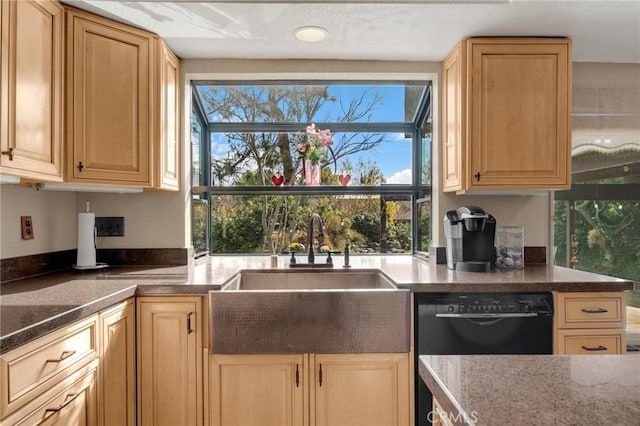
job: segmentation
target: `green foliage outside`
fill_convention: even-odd
[[[577,269],[605,274],[640,282],[640,204],[636,201],[575,201],[573,208],[574,216],[573,235],[567,247],[567,232],[566,228],[569,202],[565,201],[556,201],[554,207],[554,226],[555,244],[557,251],[554,259],[556,264],[573,267]]]
[[[217,196],[213,202],[212,215],[212,253],[277,253],[287,251],[291,243],[301,243],[307,251],[308,231],[308,220],[312,213],[316,212],[321,216],[324,227],[324,240],[314,242],[315,247],[326,246],[333,250],[343,250],[346,242],[350,243],[352,253],[379,253],[381,249],[380,242],[380,213],[371,212],[380,208],[380,198],[376,196],[352,198],[332,196],[313,197],[296,195],[287,196],[271,195],[267,196]],[[411,224],[403,220],[387,220],[387,244],[392,252],[403,253],[411,253]],[[278,207],[283,213],[268,240],[264,238],[265,233],[261,223],[262,209],[265,201],[269,211]],[[359,210],[367,213],[356,214]]]

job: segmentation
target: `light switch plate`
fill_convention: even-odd
[[[29,240],[34,239],[33,223],[32,220],[31,216],[21,216],[21,229],[22,239],[25,240]]]

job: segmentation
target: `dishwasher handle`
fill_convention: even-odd
[[[484,319],[507,318],[526,318],[537,317],[539,313],[533,312],[526,312],[524,313],[459,313],[461,314],[453,313],[436,313],[434,317],[441,318],[456,318],[479,319]]]

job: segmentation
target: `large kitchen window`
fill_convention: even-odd
[[[308,219],[312,213],[319,213],[324,223],[324,239],[315,243],[333,250],[342,250],[348,241],[353,253],[410,253],[428,250],[430,223],[431,90],[428,81],[376,82],[202,82],[193,82],[191,132],[192,151],[193,239],[197,253],[227,254],[234,253],[278,253],[292,249],[306,251]]]

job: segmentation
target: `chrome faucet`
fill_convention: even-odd
[[[308,264],[314,264],[314,258],[313,239],[314,222],[318,222],[319,227],[319,231],[318,238],[319,244],[322,244],[323,238],[323,223],[321,217],[317,213],[313,213],[309,219],[308,232]]]

